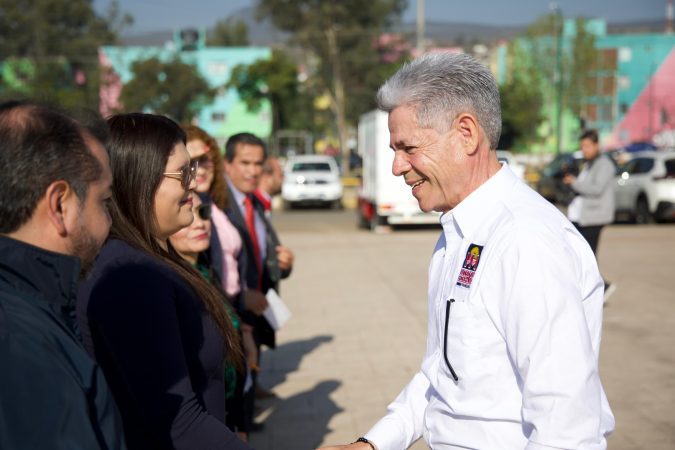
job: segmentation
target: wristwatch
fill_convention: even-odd
[[[370,446],[372,450],[377,450],[376,446],[370,441],[364,437],[360,437],[353,443],[356,443],[361,442],[366,443]]]

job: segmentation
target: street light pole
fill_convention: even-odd
[[[425,49],[424,37],[425,35],[425,0],[417,0],[416,3],[417,8],[416,25],[416,48],[419,57],[424,53]]]

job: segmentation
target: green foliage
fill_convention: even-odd
[[[383,80],[378,77],[382,74],[378,67],[381,62],[374,43],[390,23],[399,20],[408,0],[373,0],[366,2],[358,0],[325,1],[311,0],[259,0],[257,12],[259,18],[268,18],[280,29],[291,33],[293,43],[302,49],[306,54],[310,80],[308,84],[318,96],[327,94],[330,100],[330,108],[334,119],[331,123],[339,138],[341,149],[345,149],[350,126],[355,124],[359,116],[373,107],[376,89]],[[342,151],[342,164],[346,174],[348,170],[349,153]]]
[[[227,20],[223,20],[218,22],[212,31],[207,35],[207,46],[245,46],[249,45],[248,26],[241,20],[234,22]]]
[[[0,59],[20,60],[33,66],[31,77],[22,79],[23,86],[19,89],[6,80],[0,84],[0,92],[3,97],[10,97],[20,93],[56,101],[68,107],[78,105],[96,106],[98,95],[98,46],[116,43],[116,30],[131,22],[130,16],[121,16],[117,2],[113,2],[106,17],[98,17],[93,9],[91,0],[0,0]]]
[[[168,62],[162,62],[157,58],[152,58],[136,62],[132,65],[133,79],[123,87],[121,101],[126,111],[145,111],[168,115],[180,123],[190,121],[203,107],[212,102],[216,94],[216,90],[211,88],[193,65],[186,64],[176,58]]]
[[[561,40],[560,45],[560,70],[562,97],[562,109],[568,109],[577,116],[582,115],[584,104],[584,99],[588,94],[588,82],[594,62],[598,56],[598,52],[595,48],[595,36],[586,30],[587,19],[577,18],[575,22],[576,33],[573,39],[563,37],[563,28],[562,18],[552,14],[542,17],[529,27],[525,34],[530,46],[530,58],[538,65],[541,76],[553,87],[558,81],[557,69],[558,65],[557,42],[558,36]]]
[[[296,65],[286,54],[279,50],[274,50],[270,60],[260,60],[250,65],[239,65],[233,68],[231,77],[226,86],[237,90],[241,99],[246,103],[249,110],[254,111],[259,109],[264,99],[268,99],[273,107],[273,129],[308,129],[309,121],[308,113],[311,107],[311,98],[301,92],[303,88],[298,80],[298,70]]]
[[[537,129],[544,118],[542,114],[543,101],[541,72],[539,67],[526,57],[529,50],[514,42],[509,48],[510,58],[512,65],[509,78],[500,88],[500,93],[502,109],[502,133],[499,144],[499,149],[515,150],[524,149],[537,138]]]
[[[374,107],[374,94],[386,75],[396,70],[397,66],[393,69],[383,67],[374,44],[376,40],[386,27],[399,18],[407,3],[405,0],[378,0],[363,2],[358,0],[330,1],[298,0],[260,0],[258,11],[259,17],[269,17],[276,26],[283,30],[291,32],[295,43],[316,56],[315,81],[318,92],[325,90],[336,96],[336,80],[348,88],[349,93],[345,99],[344,108],[348,122],[355,123],[360,115]],[[331,48],[331,33],[334,38],[335,47]]]

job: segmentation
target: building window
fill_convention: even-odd
[[[631,62],[632,58],[632,53],[631,48],[627,47],[623,47],[619,49],[619,61],[623,63]]]

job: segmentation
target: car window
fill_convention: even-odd
[[[665,160],[664,162],[666,169],[666,177],[675,177],[675,159]]]
[[[636,162],[633,174],[644,174],[650,172],[654,166],[654,158],[638,158],[634,161]]]
[[[330,164],[325,162],[299,162],[293,164],[292,169],[293,172],[302,172],[311,171],[326,172],[330,172],[331,170]]]

